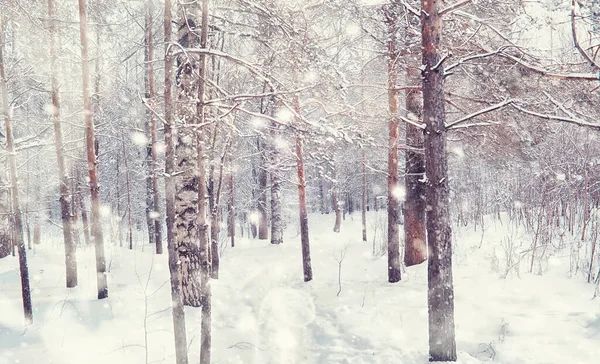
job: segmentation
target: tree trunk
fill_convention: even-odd
[[[108,297],[108,289],[107,282],[103,235],[101,223],[99,191],[97,163],[97,158],[96,154],[92,108],[90,94],[90,78],[88,52],[87,27],[86,0],[78,0],[79,6],[81,50],[82,64],[83,93],[84,109],[85,131],[86,146],[90,188],[91,192],[91,234],[94,240],[96,260],[98,299],[103,299]]]
[[[399,126],[397,81],[398,79],[398,65],[397,65],[399,54],[397,47],[398,17],[399,15],[398,5],[391,5],[385,8],[385,21],[388,28],[388,100],[389,120],[388,127],[389,131],[388,140],[388,180],[387,203],[388,221],[387,232],[388,272],[388,281],[392,284],[401,280],[401,270],[399,249],[398,206],[397,192],[398,188],[398,130]]]
[[[445,122],[444,93],[444,70],[439,53],[442,30],[442,20],[439,14],[440,0],[422,0],[422,12],[421,16],[423,57],[422,85],[423,89],[423,119],[426,124],[425,145],[427,187],[426,198],[428,209],[426,222],[429,251],[428,268],[429,347],[429,361],[457,361],[456,349],[454,317],[454,299],[452,269],[452,239],[449,208],[449,189],[447,169],[447,146]]]
[[[271,127],[273,131],[271,135],[271,143],[269,159],[269,170],[271,182],[270,196],[271,210],[271,244],[279,245],[283,243],[283,218],[282,213],[281,190],[282,181],[279,162],[280,158],[280,154],[279,149],[275,142],[279,136],[278,133],[278,126],[273,123]]]
[[[176,364],[188,364],[185,315],[179,279],[177,243],[176,231],[174,226],[175,218],[175,183],[173,175],[175,168],[175,160],[172,127],[174,123],[173,93],[173,68],[174,64],[170,49],[172,38],[172,25],[171,0],[165,0],[164,16],[165,60],[165,86],[164,90],[165,110],[165,122],[164,126],[165,148],[165,190],[166,212],[167,240],[168,263],[169,267],[172,304],[172,311]]]
[[[126,152],[125,140],[123,136],[121,140],[122,144],[122,149],[125,172],[126,187],[127,203],[128,225],[128,245],[130,250],[134,249],[133,248],[132,225],[133,225],[132,220],[132,214],[131,212],[132,208],[131,193],[129,173],[128,164],[128,160]]]
[[[258,139],[258,145],[260,156],[260,166],[258,169],[259,192],[257,209],[259,214],[258,231],[258,236],[259,240],[268,240],[268,223],[267,200],[267,180],[268,176],[267,167],[267,162],[268,164],[266,141],[265,143],[264,138],[259,136]]]
[[[306,185],[303,155],[303,143],[300,135],[296,133],[296,138],[295,142],[297,167],[298,183],[299,209],[299,213],[301,237],[301,241],[304,283],[312,280],[312,268],[310,252],[308,219],[308,215],[306,203]],[[301,115],[301,110],[299,97],[296,93],[294,97],[294,105],[296,114]],[[300,119],[295,121],[300,124]],[[294,73],[295,79],[298,76]]]
[[[426,210],[424,174],[425,170],[425,161],[423,151],[423,131],[407,122],[406,127],[406,139],[407,149],[405,155],[405,178],[406,194],[404,204],[404,224],[405,250],[404,261],[407,267],[423,263],[427,258],[427,251],[425,218]],[[406,109],[408,118],[418,123],[422,118],[422,110],[420,96],[415,90],[407,90],[405,97]],[[417,61],[410,57],[411,61],[406,70],[406,85],[411,86],[418,86],[420,82],[420,76]]]
[[[367,242],[367,229],[366,225],[367,197],[367,186],[366,163],[366,155],[364,147],[362,150],[362,187],[361,194],[362,192],[361,201],[361,212],[362,234],[362,241]]]
[[[208,232],[206,193],[205,158],[203,145],[204,143],[204,136],[202,132],[198,132],[196,136],[198,168],[198,216],[201,270],[201,301],[202,305],[201,332],[200,364],[210,364],[211,360],[211,336],[212,338],[211,325],[212,315],[211,311],[212,297],[210,277],[211,270],[209,258],[210,250]],[[197,122],[202,126],[205,122],[205,113],[204,104],[206,89],[206,73],[207,63],[205,54],[200,54],[199,59],[199,65],[198,90],[196,102],[196,114],[198,118]],[[208,0],[202,0],[202,16],[200,40],[200,48],[207,48],[208,28]]]
[[[61,215],[63,231],[63,237],[65,248],[66,286],[70,288],[77,286],[77,272],[76,249],[74,238],[74,227],[73,216],[71,212],[71,195],[63,151],[63,140],[60,113],[59,86],[55,73],[56,24],[54,0],[48,0],[48,15],[50,22],[50,67],[51,79],[52,119],[54,127],[55,145],[57,157],[57,164],[59,180]]]
[[[157,144],[157,122],[156,118],[152,112],[150,112],[150,143],[152,190],[152,220],[154,224],[154,242],[156,245],[156,254],[163,254],[162,235],[162,226],[160,216],[160,199],[158,175],[158,160],[156,144]],[[153,0],[149,0],[148,7],[146,31],[147,33],[148,57],[147,69],[148,85],[148,92],[147,97],[151,107],[155,107],[154,66],[153,68],[154,56],[153,31],[153,21],[154,13]]]
[[[152,157],[153,153],[153,147],[151,135],[152,133],[151,129],[154,122],[154,115],[151,110],[146,108],[145,133],[148,137],[146,145],[146,152],[143,164],[146,170],[145,177],[145,211],[146,223],[148,234],[148,244],[155,244],[156,238],[154,212],[155,210],[153,181],[154,169]],[[144,40],[145,49],[144,56],[145,71],[144,76],[145,98],[147,103],[152,107],[153,87],[153,68],[151,56],[152,46],[152,22],[150,1],[148,1],[146,10]]]
[[[233,166],[231,161],[231,157],[229,157],[229,167],[230,169],[227,178],[228,192],[228,196],[227,213],[228,211],[227,220],[228,236],[230,237],[231,247],[235,247],[235,216],[234,191],[234,187]]]
[[[33,323],[33,316],[30,285],[25,243],[23,238],[23,225],[18,190],[18,184],[17,167],[14,144],[12,120],[10,116],[8,96],[8,89],[6,83],[7,78],[5,72],[4,58],[3,54],[4,40],[3,20],[0,14],[0,92],[2,95],[2,113],[4,121],[6,134],[6,148],[8,155],[9,172],[12,200],[12,205],[14,213],[14,225],[13,230],[16,238],[15,245],[17,246],[19,257],[19,263],[22,293],[22,300],[24,312],[25,325],[27,326]]]

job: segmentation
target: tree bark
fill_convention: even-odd
[[[151,110],[146,108],[145,133],[148,137],[146,144],[146,152],[143,164],[146,170],[145,177],[145,211],[146,223],[148,234],[148,243],[152,245],[156,243],[155,220],[153,217],[155,209],[154,200],[154,194],[153,181],[154,169],[152,157],[153,151],[153,147],[151,135],[152,133],[151,129],[154,122],[154,115]],[[145,98],[147,103],[152,107],[151,101],[153,96],[153,67],[150,54],[152,50],[152,20],[150,12],[151,10],[151,1],[147,1],[145,21],[144,42],[145,47],[144,52],[144,57],[145,71],[144,76]]]
[[[422,63],[424,67],[422,73],[423,103],[423,119],[426,124],[425,140],[426,174],[427,179],[426,198],[428,208],[426,225],[429,250],[428,269],[429,348],[429,361],[457,361],[456,350],[454,316],[454,299],[452,269],[452,239],[449,208],[449,189],[447,169],[447,146],[445,122],[444,71],[439,52],[441,44],[442,20],[439,14],[440,0],[422,0],[421,26],[422,30]]]
[[[361,201],[361,213],[362,235],[362,241],[367,242],[367,230],[366,223],[367,201],[367,186],[366,163],[366,155],[364,147],[362,150],[362,185],[361,194],[362,192]]]
[[[299,214],[301,237],[301,242],[303,269],[304,282],[312,281],[312,268],[310,252],[308,216],[306,201],[306,185],[304,165],[303,154],[303,143],[300,134],[296,134],[295,144],[297,167],[298,185],[299,207]],[[300,116],[301,110],[299,97],[296,93],[294,96],[294,105],[296,114]],[[302,120],[296,120],[296,123],[300,124]],[[298,76],[294,73],[295,79]]]
[[[50,23],[50,67],[51,79],[52,119],[54,127],[55,145],[59,180],[61,215],[63,231],[63,237],[65,248],[66,287],[71,288],[77,286],[77,274],[76,245],[74,239],[74,221],[71,209],[71,201],[72,195],[69,188],[69,184],[63,151],[63,140],[60,113],[59,86],[55,71],[56,30],[55,7],[54,0],[48,0],[48,15]]]
[[[399,54],[397,47],[397,40],[399,8],[395,3],[389,6],[386,6],[384,12],[385,20],[388,30],[388,40],[387,44],[388,52],[388,109],[389,113],[388,134],[388,180],[387,203],[388,220],[387,233],[388,271],[388,282],[393,283],[401,281],[401,270],[399,249],[398,206],[397,191],[399,187],[398,182],[398,130],[399,126],[397,81],[398,81],[398,65],[397,65]]]
[[[175,161],[173,135],[172,129],[174,124],[173,89],[173,70],[174,64],[170,49],[172,40],[172,23],[171,0],[165,0],[164,16],[165,60],[165,83],[164,87],[165,113],[164,135],[165,141],[165,192],[168,260],[172,303],[172,311],[176,364],[188,364],[185,316],[179,278],[177,243],[176,231],[174,226],[175,220],[175,183],[173,175],[175,168]]]
[[[210,364],[211,360],[211,341],[212,336],[211,327],[212,315],[211,310],[212,302],[212,297],[210,277],[211,270],[209,258],[210,250],[208,231],[206,191],[206,177],[204,147],[204,134],[200,131],[196,133],[198,169],[198,218],[200,249],[201,273],[201,301],[202,305],[201,332],[200,364]],[[207,63],[205,54],[200,54],[199,59],[199,65],[198,90],[196,102],[196,113],[198,117],[198,123],[202,126],[205,122],[205,110],[204,103],[206,90],[206,73]],[[201,0],[202,9],[200,43],[201,48],[207,48],[208,28],[208,0]]]
[[[19,258],[19,264],[25,325],[27,326],[33,323],[33,315],[27,258],[23,234],[23,225],[18,190],[18,183],[17,166],[15,154],[13,130],[12,120],[10,114],[8,96],[8,90],[6,82],[7,78],[5,72],[3,49],[4,45],[4,26],[2,17],[0,14],[0,92],[2,95],[2,115],[4,120],[6,135],[6,149],[8,154],[9,174],[11,188],[12,204],[14,215],[14,225],[13,229],[15,237],[15,244],[18,250]]]
[[[124,136],[121,140],[122,144],[122,149],[125,172],[126,187],[127,203],[128,227],[128,245],[130,250],[134,249],[133,248],[132,225],[133,227],[132,216],[132,208],[131,193],[129,171],[128,164],[128,160],[126,150]]]
[[[277,125],[272,125],[273,130],[274,130],[271,136],[271,145],[269,159],[269,170],[271,182],[270,195],[271,219],[271,244],[279,245],[283,243],[283,222],[281,196],[281,190],[282,180],[278,166],[279,163],[280,153],[275,141],[278,136],[277,131]]]
[[[90,92],[91,90],[88,51],[87,26],[86,0],[78,0],[79,7],[80,27],[81,54],[82,60],[82,75],[84,110],[85,132],[86,147],[90,189],[91,191],[91,234],[94,240],[96,260],[98,299],[103,299],[108,297],[108,290],[106,272],[106,267],[103,235],[101,223],[99,191],[96,149],[95,144],[94,128]]]
[[[234,184],[233,167],[231,159],[231,155],[229,158],[229,172],[227,177],[228,195],[227,213],[228,211],[227,220],[228,236],[230,237],[231,247],[235,247],[235,219],[234,188]]]
[[[156,245],[156,254],[163,254],[162,233],[162,226],[160,216],[160,197],[158,176],[158,172],[157,139],[157,122],[156,118],[152,112],[150,112],[150,144],[152,189],[152,221],[154,225],[154,242]],[[151,107],[155,107],[155,93],[154,70],[153,61],[154,63],[153,25],[154,9],[153,0],[149,0],[148,4],[147,23],[146,28],[147,34],[148,58],[147,66],[148,88],[147,98],[150,102]]]
[[[404,224],[405,250],[404,261],[407,267],[423,263],[427,258],[427,249],[425,220],[426,216],[426,195],[424,179],[425,169],[425,160],[423,150],[423,131],[413,125],[406,123],[406,139],[407,149],[405,155],[405,180],[406,192],[404,204]],[[406,90],[405,101],[408,118],[420,122],[422,118],[422,110],[420,96],[416,90]],[[406,68],[406,85],[411,86],[418,86],[420,82],[420,76],[418,68],[418,61],[410,57],[411,62]]]
[[[268,160],[266,143],[263,137],[259,136],[258,139],[258,147],[260,155],[260,165],[258,169],[258,178],[259,186],[258,190],[259,192],[257,208],[259,216],[258,229],[258,236],[259,240],[268,240],[268,223],[267,200],[267,180],[268,176],[267,167]]]

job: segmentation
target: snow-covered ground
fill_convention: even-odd
[[[288,228],[284,245],[272,246],[265,242],[238,238],[236,248],[226,248],[221,263],[220,279],[213,282],[213,363],[338,363],[427,364],[427,323],[426,264],[406,269],[400,284],[387,284],[385,256],[373,257],[373,229],[384,216],[369,215],[369,243],[361,242],[360,215],[356,214],[343,221],[341,234],[332,233],[334,215],[310,215],[310,222],[314,281],[302,283],[299,235],[296,227]],[[28,258],[32,280],[35,324],[23,330],[17,259],[10,257],[0,260],[0,364],[14,363],[101,364],[174,363],[169,283],[166,256],[154,256],[148,246],[133,251],[108,246],[110,299],[96,301],[93,248],[83,248],[78,251],[79,269],[79,288],[64,289],[63,250],[58,236],[44,241]],[[456,230],[454,271],[457,344],[460,364],[488,362],[511,364],[591,364],[600,362],[600,299],[592,300],[594,288],[579,275],[569,278],[569,259],[558,252],[547,260],[543,275],[527,274],[528,262],[523,262],[521,272],[503,278],[503,240],[512,235],[505,226],[490,224],[484,234],[469,227]],[[200,309],[186,308],[190,363],[199,361]],[[341,267],[341,292],[338,297],[338,262],[345,249]]]

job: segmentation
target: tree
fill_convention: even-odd
[[[428,270],[429,348],[429,361],[457,361],[454,320],[454,297],[452,273],[452,238],[449,209],[450,205],[448,173],[444,85],[444,73],[443,60],[438,52],[441,46],[442,20],[440,13],[440,0],[421,0],[422,59],[423,119],[426,124],[424,140],[427,184],[426,192],[427,210],[427,237],[429,249]]]
[[[93,238],[95,247],[97,279],[98,299],[103,299],[108,297],[108,292],[103,234],[101,222],[97,159],[95,144],[94,127],[91,99],[90,94],[91,90],[88,51],[87,25],[86,0],[78,0],[79,8],[82,69],[83,98],[84,110],[85,134],[87,161],[89,176],[89,182],[91,193],[91,234]]]
[[[71,288],[77,286],[77,271],[76,248],[74,237],[74,218],[71,208],[71,203],[72,195],[70,189],[63,151],[63,135],[60,114],[59,85],[55,72],[56,44],[56,14],[54,0],[48,0],[48,16],[50,23],[50,65],[52,112],[52,119],[54,127],[55,146],[57,158],[57,165],[59,181],[61,214],[63,233],[63,238],[65,247],[66,287]]]
[[[23,236],[23,224],[20,204],[18,184],[17,166],[15,152],[12,120],[10,114],[10,108],[8,96],[7,77],[5,70],[4,56],[3,49],[5,44],[4,23],[2,15],[0,15],[0,92],[2,95],[2,113],[6,135],[6,150],[8,154],[9,176],[10,181],[14,224],[8,236],[13,234],[16,240],[15,244],[17,248],[19,257],[19,267],[21,284],[22,300],[24,313],[25,325],[27,326],[33,323],[33,315],[29,277],[29,272],[27,260],[26,249]]]
[[[387,210],[388,214],[387,229],[388,276],[389,283],[394,283],[401,280],[401,266],[399,253],[398,202],[400,187],[398,184],[398,147],[399,135],[398,130],[399,126],[398,95],[397,87],[398,81],[398,67],[399,53],[397,47],[397,42],[399,7],[394,3],[384,6],[384,14],[388,37],[387,44],[387,52],[388,96],[389,124],[388,136],[387,201]]]
[[[185,317],[178,264],[179,260],[175,222],[175,183],[173,175],[175,171],[175,150],[172,130],[174,123],[173,88],[174,81],[173,74],[174,63],[171,49],[172,35],[172,13],[170,0],[165,0],[164,15],[164,31],[165,49],[164,59],[165,67],[164,92],[165,114],[164,134],[165,142],[165,201],[167,236],[167,247],[172,305],[172,311],[176,360],[176,364],[188,364],[186,330]]]

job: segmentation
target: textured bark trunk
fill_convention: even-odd
[[[271,183],[270,195],[271,213],[271,244],[283,244],[283,218],[282,213],[281,190],[282,181],[279,162],[280,156],[279,150],[276,141],[278,137],[277,125],[271,125],[273,131],[271,135],[271,143],[269,159],[269,168]]]
[[[332,193],[333,209],[335,213],[335,221],[333,231],[339,233],[341,228],[342,214],[342,213],[339,202],[338,190],[337,186],[334,186]]]
[[[398,17],[398,5],[391,5],[385,8],[385,20],[388,30],[388,104],[389,118],[388,128],[389,132],[388,137],[388,180],[387,203],[388,220],[387,233],[388,273],[388,281],[392,284],[401,280],[401,270],[399,246],[398,210],[397,189],[399,188],[398,183],[398,130],[399,126],[397,81],[398,79],[398,65],[397,65],[399,54],[397,47]]]
[[[259,214],[258,231],[258,236],[259,240],[268,240],[268,223],[267,200],[267,177],[268,179],[267,164],[268,159],[267,156],[267,147],[263,137],[259,137],[258,142],[260,157],[260,164],[258,171],[259,192],[257,209]]]
[[[26,193],[24,211],[25,225],[25,229],[27,236],[27,246],[28,250],[32,249],[31,233],[30,228],[30,216],[29,212],[30,190],[30,183],[29,162],[30,158],[29,157],[29,153],[27,150],[26,156],[27,160],[26,163]]]
[[[301,243],[303,267],[304,282],[312,281],[312,268],[310,252],[308,217],[306,202],[306,188],[305,173],[303,159],[303,145],[301,136],[297,133],[295,142],[297,166],[298,185],[299,207],[299,213],[301,237]],[[299,96],[295,94],[294,99],[294,105],[296,113],[300,116],[301,110]],[[295,121],[299,124],[301,120]],[[298,77],[295,73],[294,77]]]
[[[423,119],[426,124],[425,140],[426,174],[427,179],[426,198],[428,208],[427,217],[427,236],[429,249],[428,270],[429,347],[430,361],[457,361],[454,318],[454,299],[452,269],[452,238],[449,211],[449,189],[447,169],[447,144],[445,123],[444,71],[439,52],[441,44],[440,39],[442,32],[442,21],[439,15],[440,0],[422,0],[422,12],[421,16],[423,57],[422,62],[424,67],[422,73],[423,97]]]
[[[165,103],[165,121],[164,127],[165,149],[165,191],[166,213],[168,265],[169,266],[173,321],[176,364],[188,364],[187,345],[185,315],[179,280],[177,242],[176,231],[174,226],[175,218],[175,183],[173,175],[175,171],[175,161],[173,135],[172,129],[174,124],[173,91],[173,68],[174,64],[170,49],[172,38],[172,25],[171,0],[165,0],[164,17],[165,71],[164,99]]]
[[[177,251],[179,255],[179,273],[182,297],[184,306],[201,307],[201,283],[200,271],[201,260],[198,242],[200,237],[199,217],[198,184],[204,185],[205,181],[200,179],[200,172],[198,164],[197,139],[192,126],[198,122],[198,115],[194,107],[198,94],[198,59],[193,55],[183,55],[178,58],[177,82],[178,88],[178,113],[181,124],[177,131],[175,150],[176,165],[175,224],[177,240]],[[181,20],[179,27],[180,31],[179,42],[182,47],[197,47],[199,43],[197,21],[199,14],[198,4],[194,3],[182,7],[186,17]],[[206,194],[201,194],[203,201]]]
[[[82,60],[82,76],[84,109],[85,131],[86,147],[90,189],[91,191],[91,234],[94,240],[96,260],[98,299],[103,299],[108,297],[108,290],[106,274],[106,267],[103,235],[101,223],[99,191],[96,150],[95,145],[94,129],[90,91],[91,91],[88,52],[87,27],[86,0],[78,0],[79,7],[80,27],[81,54]]]
[[[209,258],[210,250],[208,232],[206,193],[205,158],[203,148],[204,139],[203,133],[199,132],[196,136],[197,145],[198,173],[198,217],[201,267],[201,301],[202,305],[201,332],[200,364],[210,364],[211,360],[211,343],[212,335],[211,328],[212,314],[211,310],[212,302],[212,297],[210,277],[211,270]],[[198,117],[198,123],[202,126],[205,122],[205,110],[204,105],[206,82],[206,73],[207,63],[205,54],[200,54],[199,59],[199,66],[198,89],[196,104],[196,113]],[[200,41],[200,48],[207,48],[208,28],[208,0],[202,0],[202,15]]]
[[[3,147],[0,147],[0,258],[3,258],[11,254],[12,247],[11,230],[12,232],[10,216],[11,205],[10,200],[10,186],[7,180],[7,156]]]
[[[2,95],[2,114],[4,121],[6,136],[6,148],[8,155],[9,175],[11,188],[12,206],[14,213],[14,225],[13,230],[15,234],[15,244],[18,250],[19,258],[19,264],[25,324],[27,326],[33,323],[33,315],[26,250],[23,237],[23,225],[18,190],[18,179],[13,134],[13,128],[9,110],[8,91],[6,80],[3,51],[4,41],[3,20],[0,14],[0,92]]]
[[[406,127],[406,139],[407,149],[405,155],[405,178],[406,194],[404,204],[404,224],[405,250],[404,261],[407,267],[423,263],[427,258],[426,228],[425,223],[426,194],[424,181],[425,163],[423,148],[423,131],[407,122]],[[405,101],[407,113],[407,117],[419,123],[422,118],[422,109],[420,95],[414,90],[407,90],[405,97]],[[418,67],[419,61],[410,57],[410,63],[406,70],[406,86],[419,86],[421,81]],[[415,54],[419,51],[414,49],[410,54]]]
[[[48,15],[50,22],[50,67],[51,79],[52,119],[54,127],[55,145],[59,182],[61,214],[63,233],[63,237],[65,248],[66,286],[70,288],[77,286],[77,272],[76,249],[74,238],[74,225],[73,216],[71,212],[71,195],[63,151],[63,144],[62,127],[60,117],[59,84],[55,74],[56,25],[54,0],[48,0]]]

